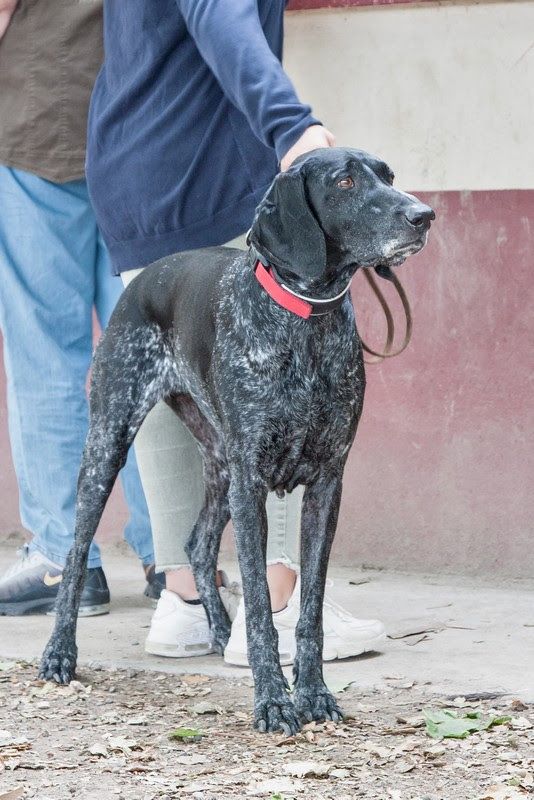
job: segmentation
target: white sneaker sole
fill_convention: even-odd
[[[241,652],[233,651],[226,649],[224,653],[224,662],[233,666],[250,667],[247,655]],[[295,656],[287,654],[280,655],[280,662],[281,666],[288,666],[293,664]]]
[[[373,638],[361,643],[360,647],[339,647],[334,654],[331,649],[327,657],[323,656],[323,661],[330,661],[354,657],[377,650],[387,639],[385,632]],[[224,662],[230,665],[245,667],[250,667],[246,653],[226,649],[224,655]],[[280,656],[280,662],[281,666],[288,666],[294,663],[295,655],[291,655],[287,653]]]
[[[188,658],[208,655],[214,652],[210,643],[204,643],[186,644],[182,643],[172,644],[167,644],[155,642],[148,640],[145,643],[145,652],[149,654],[154,655],[172,658]]]
[[[360,655],[378,650],[384,643],[387,637],[385,631],[375,637],[371,638],[357,646],[350,647],[343,644],[333,651],[331,649],[327,657],[323,654],[323,661],[330,661],[356,657]]]

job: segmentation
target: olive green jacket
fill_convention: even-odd
[[[20,0],[4,36],[0,41],[0,164],[25,170],[57,183],[84,177],[86,137],[86,122],[91,91],[103,57],[102,40],[102,0]]]

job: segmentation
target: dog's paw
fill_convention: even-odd
[[[317,690],[309,689],[295,689],[295,707],[300,720],[304,722],[320,721],[331,720],[335,722],[340,722],[343,718],[343,713],[332,694],[325,687],[321,687]]]
[[[267,700],[255,702],[255,718],[254,727],[259,731],[263,733],[268,732],[276,732],[281,731],[287,736],[294,736],[300,729],[300,723],[294,706],[290,699],[284,694],[279,697],[271,698]]]
[[[77,655],[77,648],[75,644],[70,645],[57,642],[52,639],[46,647],[42,657],[39,669],[39,678],[50,681],[54,681],[59,684],[67,684],[74,679],[75,675]]]

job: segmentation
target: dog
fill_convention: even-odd
[[[116,478],[147,412],[163,398],[194,435],[204,460],[205,503],[188,541],[187,552],[201,599],[209,618],[213,648],[222,653],[229,637],[230,623],[214,582],[222,531],[232,517],[245,599],[249,659],[255,681],[254,718],[257,730],[295,734],[305,720],[340,720],[343,714],[322,679],[322,608],[328,560],[338,518],[344,467],[361,414],[365,385],[363,358],[348,287],[357,268],[374,268],[382,277],[424,246],[434,211],[416,198],[393,187],[393,173],[383,161],[357,149],[317,149],[296,160],[289,170],[277,176],[257,209],[249,235],[249,252],[219,246],[165,257],[145,269],[124,292],[94,355],[90,406],[90,424],[78,481],[75,541],[68,558],[58,598],[55,628],[41,660],[40,677],[66,684],[75,676],[77,612],[89,546]],[[304,484],[301,539],[301,612],[296,631],[297,646],[292,697],[280,666],[266,578],[266,492],[289,493],[299,484]]]

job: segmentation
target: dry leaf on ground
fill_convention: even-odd
[[[312,761],[297,761],[284,764],[282,767],[283,771],[292,776],[301,778],[306,777],[319,777],[328,776],[330,765],[324,763],[320,763]]]

